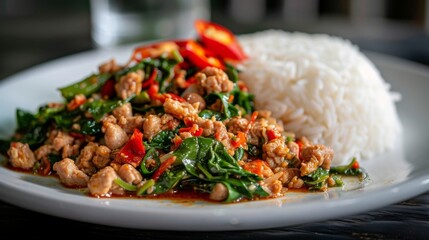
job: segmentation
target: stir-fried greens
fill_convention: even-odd
[[[56,174],[64,185],[89,189],[91,195],[103,197],[116,195],[152,196],[185,191],[190,191],[208,195],[213,201],[234,202],[244,199],[250,200],[282,196],[289,189],[325,190],[329,187],[342,186],[341,174],[356,176],[364,174],[355,159],[347,166],[330,167],[334,155],[333,150],[326,146],[311,143],[304,137],[298,138],[284,130],[280,122],[270,116],[270,112],[261,110],[255,111],[254,97],[240,78],[236,64],[247,58],[232,33],[218,25],[198,20],[196,24],[199,35],[199,42],[192,40],[166,41],[140,47],[135,50],[126,66],[117,65],[112,59],[99,67],[99,71],[77,82],[59,89],[64,100],[60,103],[49,103],[40,107],[35,114],[21,109],[16,110],[17,129],[12,139],[0,141],[0,152],[7,156],[12,167],[31,171],[43,175]]]

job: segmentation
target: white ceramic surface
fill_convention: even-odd
[[[238,230],[277,227],[344,217],[354,214],[365,212],[407,199],[429,190],[429,162],[425,156],[429,138],[429,129],[426,124],[429,117],[429,71],[426,67],[402,60],[377,54],[368,53],[369,57],[376,63],[386,80],[392,85],[392,89],[402,94],[402,101],[397,105],[400,117],[404,127],[404,135],[398,142],[398,146],[395,150],[361,163],[370,175],[370,181],[363,184],[350,179],[343,189],[332,189],[325,193],[291,193],[282,198],[277,199],[235,204],[217,204],[202,202],[191,203],[165,200],[121,199],[99,199],[90,197],[81,191],[63,188],[54,177],[41,177],[12,171],[2,166],[0,168],[0,199],[24,208],[56,216],[88,222],[125,227],[145,229],[188,230],[196,231],[209,230]],[[75,55],[37,66],[0,82],[0,137],[4,138],[11,135],[15,126],[15,111],[17,107],[28,110],[35,111],[40,104],[51,101],[60,100],[60,93],[54,89],[76,81],[96,70],[98,64],[115,56],[119,62],[125,62],[132,51],[130,47],[107,51],[93,51]]]

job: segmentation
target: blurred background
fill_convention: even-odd
[[[101,47],[109,47],[123,43],[148,40],[159,37],[183,37],[179,34],[190,35],[186,30],[193,27],[189,22],[190,13],[188,9],[192,8],[192,17],[201,17],[218,23],[227,27],[237,34],[248,33],[269,28],[316,33],[326,33],[347,38],[362,49],[385,53],[429,65],[429,0],[261,0],[131,0],[133,6],[125,5],[126,0],[80,0],[68,1],[46,0],[0,0],[0,80],[28,67],[64,56]],[[122,31],[124,26],[149,30],[155,23],[147,25],[133,25],[128,22],[114,25],[113,13],[103,15],[103,11],[111,11],[115,8],[128,11],[139,8],[151,8],[143,14],[151,19],[161,19],[154,32],[141,33],[119,42],[99,34],[107,34],[99,24],[103,24],[109,27],[116,27],[116,31]],[[132,32],[122,32],[121,34],[132,34]]]

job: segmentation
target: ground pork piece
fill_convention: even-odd
[[[281,181],[279,180],[283,175],[284,173],[282,172],[278,172],[263,180],[264,186],[269,187],[267,188],[271,191],[271,195],[274,196],[279,195],[283,187],[283,185]]]
[[[136,115],[138,116],[124,117],[119,117],[118,120],[118,125],[122,128],[123,128],[126,133],[129,134],[133,133],[136,128],[140,130],[142,129],[143,121],[144,123],[144,119],[142,116]]]
[[[298,156],[299,150],[299,146],[296,142],[290,141],[288,142],[287,143],[287,147],[289,148],[289,152],[295,156]]]
[[[227,127],[228,131],[233,133],[236,134],[237,134],[238,131],[245,132],[249,122],[247,119],[239,117],[235,117],[226,121],[225,124]]]
[[[144,137],[151,141],[154,136],[161,131],[161,119],[159,116],[152,114],[146,117],[143,122],[143,131]]]
[[[215,138],[223,144],[230,155],[234,155],[235,149],[231,144],[231,139],[225,126],[222,122],[218,121],[215,121],[214,124],[214,129],[215,135],[214,133]]]
[[[142,176],[132,165],[128,164],[124,164],[119,168],[118,173],[119,177],[126,182],[132,184],[136,185],[140,183],[143,179]]]
[[[34,151],[35,156],[37,160],[40,160],[46,157],[50,154],[51,154],[53,150],[51,145],[47,144],[48,145],[43,145]],[[70,146],[68,145],[67,145],[65,146]]]
[[[102,121],[103,125],[106,125],[107,123],[116,124],[118,123],[117,119],[112,115],[108,115],[104,117],[103,117]]]
[[[262,146],[263,155],[263,159],[264,159],[268,162],[269,166],[273,169],[277,167],[282,165],[289,150],[285,144],[285,141],[283,137],[279,137],[281,138],[274,139],[268,142]]]
[[[67,158],[55,163],[53,166],[53,170],[56,171],[59,176],[60,180],[64,185],[72,187],[86,187],[88,182],[89,178],[84,172],[78,169],[78,168],[73,160],[69,158]]]
[[[229,79],[226,73],[222,70],[218,68],[212,67],[206,67],[201,71],[196,74],[195,77],[202,87],[203,88],[204,88],[207,93],[211,93],[230,92],[233,88],[233,82],[229,80]]]
[[[122,129],[119,125],[110,123],[104,124],[104,121],[103,124],[103,129],[105,133],[104,138],[106,145],[111,149],[117,149],[121,147],[128,141],[128,137],[127,134],[124,129]]]
[[[75,141],[75,144],[71,145],[65,145],[62,150],[62,158],[68,158],[76,156],[79,154],[80,147],[82,143],[80,142]]]
[[[140,94],[142,86],[142,82],[144,78],[144,73],[142,70],[138,70],[135,72],[131,72],[120,78],[119,82],[115,84],[115,89],[118,97],[119,97],[123,100],[124,100],[134,95],[136,95]]]
[[[95,173],[92,177],[91,177],[88,183],[88,188],[91,194],[95,196],[103,196],[110,195],[111,192],[115,185],[114,180],[119,177],[118,176],[114,169],[112,167],[108,166]]]
[[[164,107],[165,112],[170,114],[179,119],[182,119],[189,116],[191,117],[197,115],[198,113],[198,108],[197,103],[193,105],[187,102],[181,102],[174,100],[170,98],[167,98],[163,105]]]
[[[283,168],[283,173],[284,173],[280,178],[279,180],[285,185],[286,185],[295,177],[299,177],[300,175],[300,170],[297,168],[285,168],[284,170]]]
[[[298,189],[303,187],[304,185],[304,181],[296,176],[294,176],[288,184],[288,188],[293,189]]]
[[[161,130],[172,130],[176,129],[179,125],[180,123],[181,122],[172,116],[173,115],[168,114],[163,114],[161,117]]]
[[[60,131],[59,130],[53,139],[52,144],[53,149],[58,152],[65,146],[67,145],[71,145],[75,139],[72,137],[67,133]]]
[[[100,73],[113,73],[120,70],[122,67],[116,64],[116,62],[113,58],[105,63],[101,64],[98,68]]]
[[[7,153],[9,157],[9,161],[13,167],[14,167],[27,170],[33,168],[33,167],[36,162],[36,158],[34,154],[27,143],[13,142],[12,142],[9,149],[8,149]]]
[[[180,133],[179,134],[180,138],[184,140],[184,139],[189,138],[194,136],[189,132],[182,132]]]
[[[99,145],[93,142],[89,142],[82,150],[76,161],[76,164],[78,168],[86,174],[90,176],[96,172],[96,168],[92,161],[93,157],[97,154],[96,153],[98,146]]]
[[[96,153],[94,157],[92,159],[93,164],[99,169],[101,169],[107,166],[111,162],[111,158],[110,157],[111,151],[107,146],[101,145],[97,147]]]
[[[301,176],[304,176],[309,174],[315,171],[319,166],[323,166],[325,169],[329,169],[330,165],[330,163],[334,155],[334,151],[330,148],[323,145],[313,145],[311,146],[307,146],[302,148],[300,155],[301,161],[302,159],[300,171],[301,171]],[[326,160],[326,164],[324,164],[325,162]]]
[[[126,103],[114,109],[113,112],[112,112],[115,118],[118,119],[121,117],[126,117],[124,118],[132,117],[133,115],[132,111],[132,107],[130,103]]]
[[[198,116],[195,120],[195,124],[199,125],[197,126],[203,129],[203,131],[202,136],[203,136],[207,137],[212,135],[215,133],[214,124],[215,121],[211,120],[213,119],[206,119],[199,117]],[[192,121],[192,119],[188,119],[191,121]]]

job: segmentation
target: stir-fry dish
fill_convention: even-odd
[[[201,196],[205,199],[220,202],[233,202],[281,197],[290,189],[325,190],[330,187],[342,186],[341,175],[362,175],[362,170],[355,158],[348,166],[330,167],[335,153],[330,147],[312,143],[304,137],[297,138],[290,132],[267,111],[254,109],[254,96],[239,77],[238,64],[247,59],[236,38],[228,29],[216,24],[200,20],[195,23],[199,39],[158,42],[136,48],[129,62],[120,66],[112,59],[100,65],[97,72],[76,83],[60,88],[63,102],[48,103],[33,113],[17,109],[17,128],[14,136],[7,140],[1,140],[0,150],[7,158],[12,169],[26,170],[35,174],[58,176],[62,184],[68,187],[87,189],[90,195],[98,197],[122,196],[137,197],[161,197],[187,193]]]

